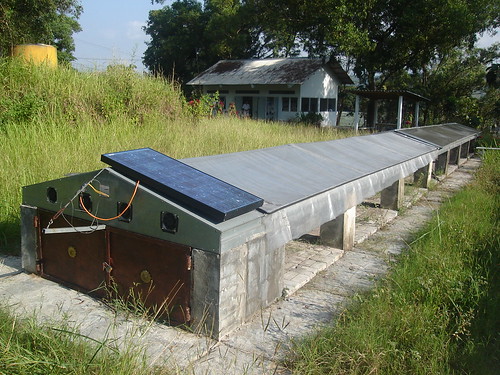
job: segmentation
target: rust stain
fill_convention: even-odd
[[[232,61],[226,60],[220,62],[213,67],[213,69],[211,69],[209,73],[212,74],[222,74],[237,70],[241,68],[244,64],[244,62],[242,61]]]

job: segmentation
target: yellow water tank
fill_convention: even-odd
[[[57,67],[57,51],[56,47],[50,45],[42,44],[24,44],[22,45],[17,45],[13,47],[12,54],[14,57],[18,57],[31,62],[35,64],[46,64],[49,66]]]

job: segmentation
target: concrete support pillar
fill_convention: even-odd
[[[459,146],[454,148],[449,151],[449,158],[448,162],[449,164],[458,165],[461,151],[460,152],[461,147]]]
[[[397,129],[401,129],[402,125],[402,118],[403,100],[403,96],[399,96],[398,106],[397,119]]]
[[[468,141],[468,142],[462,145],[461,148],[460,158],[469,160],[469,157],[470,141]]]
[[[355,107],[354,124],[354,128],[357,133],[359,125],[360,117],[359,111],[360,109],[360,96],[358,95],[356,95],[355,103]]]
[[[380,206],[387,209],[398,210],[402,206],[404,195],[404,179],[400,179],[395,182],[390,186],[381,191],[381,199]]]
[[[37,254],[36,254],[38,246],[38,230],[35,226],[35,218],[37,215],[37,208],[25,205],[21,205],[21,253],[22,267],[26,272],[33,273],[37,273]]]
[[[476,143],[476,139],[475,138],[469,141],[469,147],[468,152],[469,156],[474,154],[475,152]]]
[[[415,104],[415,115],[414,113],[415,119],[414,118],[415,123],[415,127],[418,127],[419,125],[419,118],[420,102],[417,101]]]
[[[430,164],[419,169],[414,173],[414,183],[419,187],[424,188],[428,188],[431,180],[432,174],[432,163],[430,163]]]
[[[322,244],[345,250],[349,250],[353,248],[354,244],[355,228],[356,206],[354,206],[333,220],[324,224],[320,228],[320,239]]]
[[[435,170],[437,174],[445,174],[445,176],[448,172],[449,157],[450,153],[451,152],[447,151],[437,156]]]

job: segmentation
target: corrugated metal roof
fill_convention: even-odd
[[[387,178],[387,169],[419,159],[413,171],[405,171],[409,174],[432,160],[432,154],[436,152],[436,147],[405,137],[393,132],[314,143],[294,144],[230,154],[217,155],[182,160],[187,164],[262,198],[265,202],[261,209],[268,214],[311,197],[347,184],[353,184],[352,189],[357,189],[361,178],[370,175],[374,178],[358,192],[361,198],[367,193],[374,194],[372,185],[389,184],[405,175]]]
[[[330,75],[337,77],[342,83],[349,84],[353,83],[347,74],[342,68],[339,63],[333,60],[325,64],[322,59],[294,58],[282,58],[280,59],[242,60],[222,60],[211,67],[187,83],[189,85],[255,85],[284,84],[288,85],[293,84],[302,84],[314,73],[323,67]]]
[[[429,102],[430,99],[415,93],[405,90],[352,90],[351,92],[358,95],[366,98],[375,99],[397,99],[401,96],[406,99],[417,101],[425,101]]]
[[[457,123],[449,123],[447,124],[443,124],[420,127],[400,129],[396,130],[396,132],[415,139],[440,147],[443,152],[446,151],[477,137],[480,132],[476,129],[471,128]]]

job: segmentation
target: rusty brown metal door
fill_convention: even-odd
[[[105,296],[105,289],[106,273],[103,269],[103,262],[106,258],[106,239],[104,230],[84,234],[76,232],[70,233],[43,234],[41,229],[46,227],[54,213],[39,210],[40,245],[38,249],[38,255],[41,276],[66,284],[78,290],[89,292],[97,296]],[[69,227],[71,225],[60,215],[50,227],[55,228]],[[89,226],[90,222],[83,220],[67,217],[72,226]]]
[[[191,247],[136,234],[114,228],[108,227],[109,252],[112,269],[110,274],[111,280],[121,297],[127,299],[138,298],[143,302],[145,307],[150,308],[149,312],[168,320],[172,324],[186,324],[191,320],[190,313],[191,267]]]

